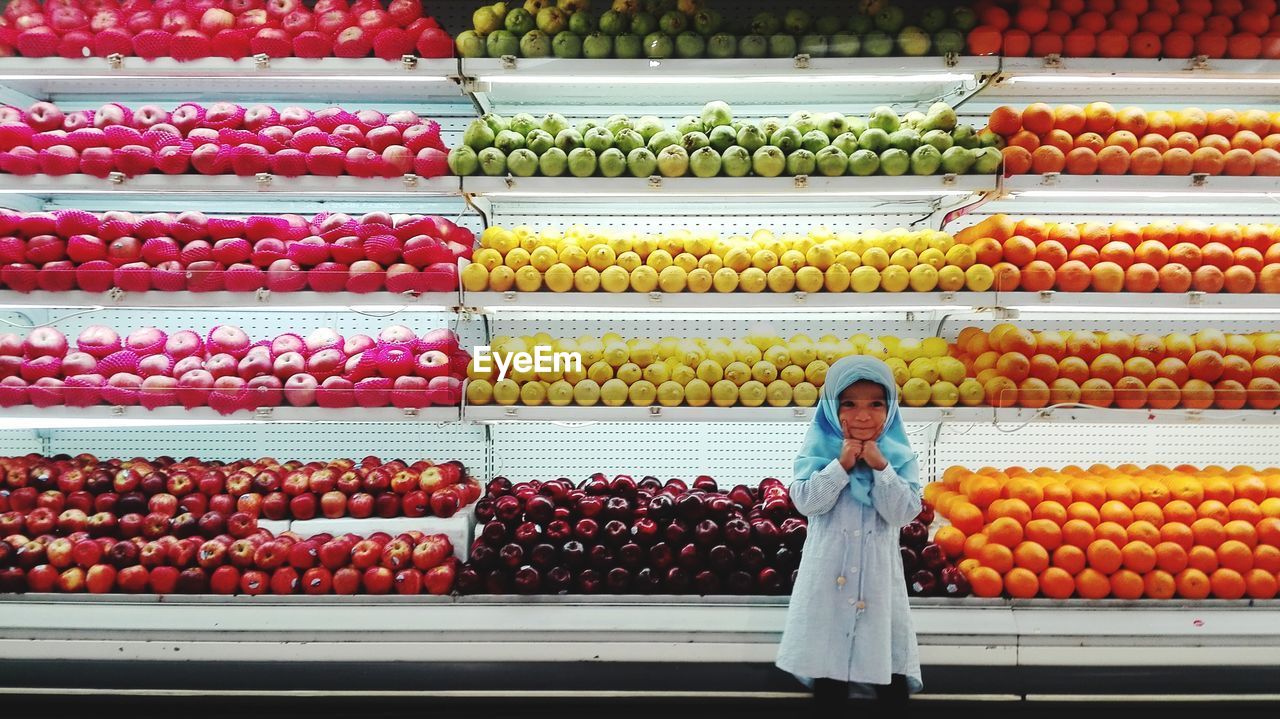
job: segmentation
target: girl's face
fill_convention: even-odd
[[[886,422],[888,411],[884,388],[876,382],[865,380],[860,380],[851,385],[840,394],[838,413],[841,426],[847,437],[863,441],[872,441],[878,438]]]

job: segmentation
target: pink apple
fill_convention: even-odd
[[[285,380],[296,375],[304,373],[306,369],[306,360],[299,352],[286,352],[276,357],[272,366],[272,373],[278,378]]]
[[[64,113],[55,105],[48,102],[37,102],[26,111],[26,119],[33,129],[39,132],[61,128],[64,120]]]
[[[212,37],[222,30],[228,30],[233,28],[235,24],[235,16],[226,10],[217,8],[212,8],[207,10],[201,15],[199,23],[199,29],[207,36]]]
[[[308,374],[296,374],[287,378],[284,387],[284,398],[291,406],[298,407],[314,406],[318,384],[314,377]]]

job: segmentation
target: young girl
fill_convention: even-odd
[[[874,358],[862,356],[842,359],[829,368],[814,419],[796,461],[790,492],[796,508],[809,518],[808,533],[776,664],[813,688],[815,699],[825,707],[843,705],[851,695],[866,695],[871,687],[882,706],[904,708],[909,694],[922,689],[917,643],[911,620],[898,542],[900,529],[920,512],[917,458],[910,446],[898,408],[896,383],[888,366]]]

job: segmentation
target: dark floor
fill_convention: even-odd
[[[284,700],[250,699],[183,699],[12,697],[2,698],[3,716],[13,719],[84,716],[163,716],[196,719],[233,716],[237,719],[325,719],[331,717],[358,717],[362,719],[390,719],[430,717],[434,719],[573,719],[580,717],[616,719],[703,719],[725,717],[736,719],[775,719],[807,716],[807,704],[790,700],[722,701],[648,701],[633,699],[558,701],[535,701],[506,700],[499,702],[478,700],[313,698]],[[1218,696],[1211,701],[1139,702],[1056,702],[915,700],[908,717],[941,716],[1026,717],[1028,711],[1043,712],[1058,709],[1095,719],[1133,716],[1151,711],[1186,713],[1204,710],[1205,703],[1219,704],[1226,698]],[[1256,709],[1274,715],[1280,702],[1250,702],[1238,696],[1229,700],[1232,711]],[[855,708],[849,715],[868,716]]]

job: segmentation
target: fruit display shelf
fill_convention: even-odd
[[[1003,212],[1037,214],[1060,212],[1079,212],[1083,206],[1094,212],[1131,213],[1149,215],[1219,216],[1224,214],[1265,217],[1274,216],[1274,202],[1280,195],[1280,178],[1259,176],[1245,177],[1197,175],[1183,176],[1159,176],[1073,175],[1052,173],[1041,175],[1020,175],[1002,178],[999,201],[993,205]]]
[[[1088,97],[1094,100],[1110,100],[1126,104],[1139,100],[1148,105],[1166,102],[1182,104],[1190,94],[1208,101],[1229,101],[1246,106],[1273,104],[1280,99],[1280,60],[1177,59],[1026,57],[1007,57],[1001,59],[998,75],[972,101],[975,108],[980,106]]]
[[[139,406],[104,406],[91,407],[54,407],[42,408],[27,406],[6,408],[0,422],[0,428],[30,430],[105,427],[168,427],[200,425],[283,424],[382,423],[405,423],[419,426],[452,423],[460,421],[459,407],[433,407],[410,409],[392,407],[333,409],[317,407],[261,407],[249,412],[225,415],[205,406],[190,410],[180,407],[163,407],[152,410]]]
[[[903,421],[910,423],[991,424],[1008,429],[1035,423],[1050,423],[1071,425],[1094,424],[1126,424],[1141,425],[1206,424],[1269,425],[1280,424],[1280,410],[1204,410],[1182,409],[1158,410],[1131,410],[1073,405],[1034,409],[1010,407],[901,407]],[[479,424],[494,424],[516,422],[537,422],[567,424],[604,422],[669,423],[707,422],[718,423],[751,423],[810,422],[814,411],[812,407],[646,407],[624,406],[618,407],[465,405],[462,410],[462,421]]]
[[[1041,292],[851,292],[736,292],[728,293],[602,292],[463,291],[461,305],[473,311],[512,313],[570,309],[583,312],[611,312],[624,309],[630,312],[699,312],[757,310],[781,312],[896,312],[949,310],[987,312],[1010,316],[1011,311],[1165,312],[1172,311],[1204,312],[1217,311],[1280,312],[1280,306],[1274,297],[1265,294],[1149,293],[1098,293],[1045,291]],[[418,304],[433,303],[421,295]]]
[[[631,59],[594,60],[551,58],[464,58],[460,61],[464,87],[484,110],[502,113],[572,108],[575,114],[590,114],[594,108],[608,109],[605,114],[633,109],[639,114],[661,114],[662,108],[706,102],[708,86],[715,86],[722,99],[746,109],[813,103],[816,88],[821,88],[822,104],[846,111],[850,108],[879,106],[889,91],[904,105],[927,103],[940,99],[954,103],[969,96],[999,69],[997,57],[923,58],[813,58],[803,55],[792,58],[728,59],[711,61],[695,59]]]
[[[109,692],[118,689],[188,691],[246,690],[279,694],[285,676],[290,688],[332,690],[330,670],[359,667],[342,690],[461,696],[491,695],[497,689],[563,696],[586,690],[656,693],[725,691],[739,697],[802,698],[792,679],[771,667],[787,609],[783,597],[270,597],[150,597],[26,595],[0,598],[0,630],[5,686]],[[1004,696],[1082,691],[1066,683],[1089,676],[1089,693],[1156,691],[1174,675],[1194,680],[1192,687],[1221,683],[1236,690],[1269,691],[1274,687],[1280,626],[1275,602],[1115,602],[1065,603],[1042,600],[962,600],[914,599],[912,612],[930,692],[994,692]],[[192,674],[191,666],[217,665],[216,673]],[[268,691],[260,680],[264,671],[275,679]],[[476,667],[485,668],[483,685],[475,682]]]
[[[224,291],[191,293],[186,291],[174,292],[155,291],[131,292],[115,288],[107,292],[69,291],[34,291],[26,293],[0,289],[0,308],[46,307],[127,308],[180,308],[193,306],[220,307],[242,310],[273,310],[314,309],[326,307],[393,308],[411,311],[428,311],[449,310],[461,306],[458,292],[393,293],[389,292],[355,293],[349,292],[274,292],[264,289],[253,292],[236,292]]]
[[[145,97],[181,97],[192,100],[295,100],[313,102],[319,97],[332,102],[363,100],[384,103],[410,103],[436,106],[469,105],[457,82],[458,65],[455,59],[417,59],[393,63],[378,59],[325,58],[321,59],[281,58],[259,60],[252,57],[240,60],[212,58],[181,62],[166,57],[148,61],[138,57],[69,59],[7,57],[0,61],[0,91],[8,102],[27,106],[39,98],[59,102],[87,102],[96,97],[123,100]]]

